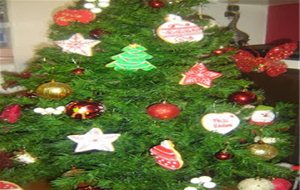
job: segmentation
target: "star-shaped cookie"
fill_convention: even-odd
[[[68,39],[67,40],[55,41],[55,45],[56,44],[61,47],[63,52],[74,53],[86,56],[92,56],[92,48],[101,42],[98,40],[84,39],[84,37],[79,33],[77,33],[73,35]]]
[[[183,85],[196,84],[202,86],[206,88],[210,88],[212,85],[212,81],[217,78],[221,76],[222,76],[222,74],[208,70],[203,63],[196,63],[190,70],[183,74],[182,73],[183,77],[179,83],[179,84]]]
[[[107,151],[111,151],[111,152],[115,150],[112,144],[115,141],[119,138],[120,134],[103,134],[102,130],[98,128],[93,128],[85,134],[83,135],[71,135],[67,136],[68,138],[77,143],[76,147],[75,152],[83,152],[93,150]]]

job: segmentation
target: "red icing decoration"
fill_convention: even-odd
[[[163,145],[157,145],[150,149],[151,155],[153,155],[155,158],[156,163],[163,167],[164,168],[171,170],[174,170],[179,169],[182,167],[183,163],[179,154],[175,149],[171,148],[164,147]]]
[[[184,74],[182,75],[184,76],[179,83],[180,84],[182,85],[197,84],[206,88],[208,88],[212,86],[212,81],[217,78],[223,75],[220,73],[215,72],[211,71],[208,70],[203,63],[196,63],[191,69]]]
[[[257,57],[245,50],[239,50],[233,57],[233,58],[236,62],[236,66],[243,72],[249,72],[253,71],[262,72],[266,71],[266,74],[272,77],[275,77],[280,75],[286,72],[287,71],[287,67],[285,63],[280,60],[285,59],[292,55],[297,48],[297,45],[294,43],[286,43],[273,48],[267,53],[265,57]]]
[[[21,107],[19,105],[15,104],[11,105],[10,105],[6,107],[5,107],[0,116],[0,120],[1,119],[9,123],[16,123],[20,117],[21,113]]]
[[[277,178],[273,180],[272,181],[272,182],[274,186],[274,190],[290,190],[292,188],[292,184],[287,180],[282,178]]]
[[[11,182],[5,181],[0,181],[0,190],[23,190],[22,188],[15,184]]]
[[[56,12],[53,18],[55,23],[61,26],[67,26],[71,24],[71,22],[89,23],[90,22],[95,19],[95,15],[91,11],[84,9],[76,10],[67,9],[63,10]]]

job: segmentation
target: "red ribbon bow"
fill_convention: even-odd
[[[259,56],[255,56],[251,53],[249,51],[243,50],[239,50],[233,57],[236,63],[236,66],[243,72],[250,72],[254,71],[261,72],[266,72],[266,74],[272,77],[275,77],[280,75],[286,72],[287,70],[287,65],[282,61],[280,60],[287,58],[292,55],[297,48],[297,45],[294,43],[287,43],[280,45],[273,48],[269,50],[267,54],[263,57]]]

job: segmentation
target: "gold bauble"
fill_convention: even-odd
[[[37,88],[36,93],[40,96],[44,98],[51,99],[60,99],[64,98],[68,96],[72,93],[72,90],[70,86],[66,84],[58,82],[52,81],[51,82],[45,83],[41,85]]]
[[[257,143],[259,144],[253,144],[248,147],[248,148],[251,152],[254,155],[267,160],[271,159],[277,156],[278,155],[278,151],[274,146],[267,144],[263,144]]]

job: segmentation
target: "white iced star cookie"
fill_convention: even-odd
[[[79,33],[77,33],[73,35],[68,39],[66,40],[55,41],[55,45],[56,44],[61,47],[63,52],[74,53],[86,56],[92,56],[92,48],[101,42],[98,40],[84,39],[84,37]]]
[[[111,144],[119,138],[120,134],[103,134],[102,130],[98,128],[93,128],[85,134],[83,135],[71,135],[67,136],[68,138],[77,143],[76,147],[75,152],[83,152],[93,150],[108,151],[112,152],[115,150],[113,145]]]

